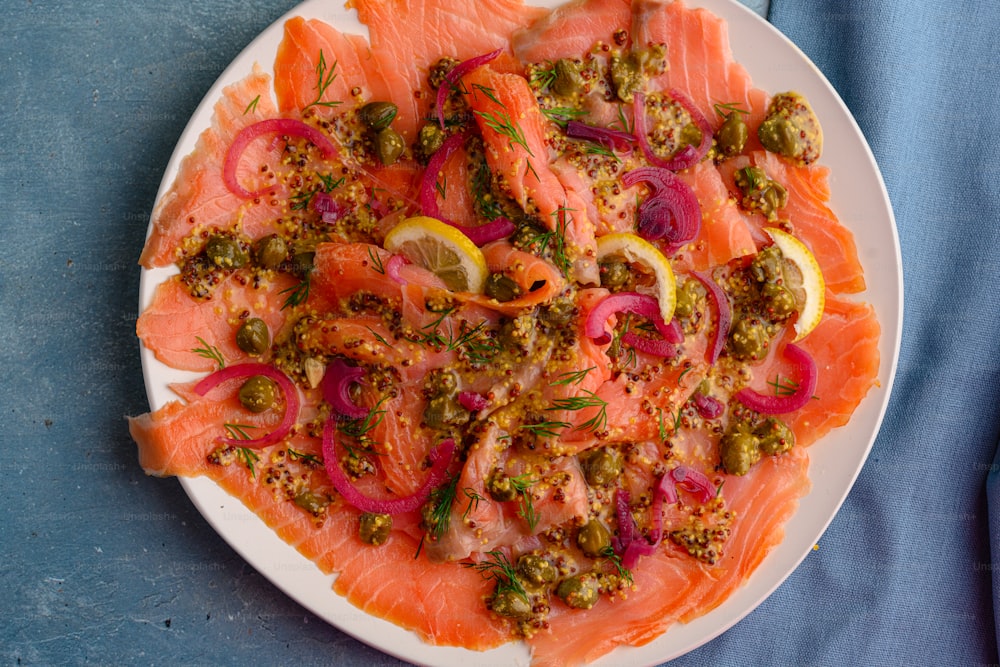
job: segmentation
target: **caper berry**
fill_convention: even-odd
[[[596,576],[591,573],[585,573],[563,580],[557,588],[556,593],[571,608],[591,609],[598,600],[599,588]]]
[[[362,541],[368,544],[375,545],[383,545],[387,540],[392,528],[392,516],[387,514],[365,512],[360,516],[359,525],[359,535]]]
[[[764,325],[757,318],[747,317],[741,317],[734,322],[730,331],[728,342],[728,350],[731,355],[741,360],[749,360],[762,358],[765,353],[769,343],[769,339]]]
[[[530,618],[532,611],[532,606],[524,596],[518,592],[510,589],[504,589],[502,590],[497,590],[490,601],[490,608],[499,615],[509,618],[520,620]]]
[[[596,519],[592,519],[579,529],[577,536],[577,544],[586,556],[597,557],[610,545],[610,533],[600,520]]]
[[[446,138],[445,132],[435,123],[428,123],[421,127],[418,134],[417,145],[417,151],[420,158],[426,161],[441,148]]]
[[[517,491],[509,476],[508,476],[499,468],[495,468],[486,480],[485,485],[485,489],[492,499],[498,502],[507,502],[513,500],[517,497]]]
[[[626,287],[632,275],[627,262],[616,260],[608,260],[600,263],[599,268],[599,273],[602,286],[612,291],[621,291]]]
[[[583,82],[578,65],[574,61],[563,58],[556,61],[554,68],[554,72],[555,76],[551,84],[552,91],[557,95],[565,97],[571,96],[582,88]]]
[[[272,234],[258,240],[255,244],[253,250],[255,263],[260,267],[266,269],[278,269],[282,263],[287,259],[288,247],[284,239],[276,234]]]
[[[405,142],[400,134],[390,127],[386,127],[378,132],[375,138],[376,152],[382,164],[388,166],[394,164],[402,154],[405,148]]]
[[[621,456],[617,450],[607,447],[602,447],[584,458],[583,465],[584,476],[589,486],[602,486],[611,483],[621,475],[623,468],[623,464]]]
[[[260,413],[274,406],[277,394],[277,388],[274,382],[265,376],[257,375],[248,379],[241,387],[238,393],[241,404],[248,410],[255,413]]]
[[[754,429],[754,433],[759,439],[761,452],[771,455],[784,453],[792,449],[795,443],[795,434],[783,421],[773,417],[769,417],[762,422]]]
[[[731,112],[725,119],[716,134],[717,149],[720,155],[725,158],[734,157],[742,152],[748,138],[749,130],[740,112]]]
[[[728,432],[721,437],[720,446],[721,462],[724,469],[728,474],[741,476],[747,473],[750,469],[760,458],[759,439],[751,433],[746,432],[740,429],[736,429]]]
[[[236,334],[236,342],[238,347],[243,351],[253,356],[259,356],[268,350],[270,343],[269,331],[266,323],[261,318],[249,318],[241,325]]]
[[[765,119],[758,128],[758,136],[765,149],[791,159],[802,165],[807,165],[819,158],[822,148],[822,131],[817,117],[804,97],[796,92],[786,92],[776,95],[772,99]]]
[[[365,104],[359,111],[359,119],[369,128],[375,131],[379,131],[389,126],[397,115],[397,107],[394,103],[385,101],[375,101]]]
[[[501,302],[509,302],[521,296],[522,292],[520,285],[515,281],[509,277],[501,273],[491,273],[485,284],[485,295]]]
[[[546,559],[540,556],[532,554],[525,554],[520,557],[517,562],[516,569],[518,576],[525,584],[538,587],[554,582],[557,577],[557,571],[554,565]]]
[[[205,254],[212,263],[219,267],[227,269],[236,269],[245,266],[249,259],[241,244],[236,239],[222,235],[213,235],[208,240],[205,247]]]

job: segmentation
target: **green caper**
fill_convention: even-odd
[[[259,356],[268,350],[270,343],[269,331],[266,323],[261,318],[249,318],[241,325],[236,334],[236,342],[238,347],[243,351],[253,356]]]
[[[608,530],[600,520],[596,519],[592,519],[579,529],[577,536],[577,544],[586,556],[597,557],[610,545],[610,534]]]
[[[362,541],[368,544],[375,545],[383,545],[387,540],[392,528],[392,516],[387,514],[365,512],[360,516],[359,527],[359,534]]]
[[[775,283],[765,283],[761,288],[761,298],[769,315],[775,320],[783,320],[789,317],[796,309],[796,305],[795,298],[791,291],[783,286]]]
[[[365,104],[359,111],[359,119],[369,128],[375,131],[379,131],[389,126],[397,115],[397,106],[391,102],[383,101],[375,101]]]
[[[539,321],[545,325],[551,327],[557,327],[565,325],[571,322],[576,316],[577,310],[572,299],[564,296],[559,296],[552,300],[552,302],[543,306],[539,309],[538,316]]]
[[[794,432],[782,421],[773,417],[769,417],[762,422],[754,429],[754,433],[759,439],[761,452],[771,455],[779,454],[789,451],[795,444]]]
[[[791,159],[802,165],[807,165],[819,158],[822,150],[822,132],[818,119],[805,98],[800,94],[793,92],[785,92],[774,96],[770,102],[766,118],[758,128],[758,136],[765,149]]]
[[[632,276],[631,270],[626,262],[614,259],[600,262],[599,269],[599,273],[602,286],[612,291],[621,291],[626,288]]]
[[[608,447],[602,447],[583,459],[583,468],[585,479],[590,486],[603,486],[613,482],[622,474],[623,464],[620,453],[615,449]]]
[[[387,127],[377,132],[375,139],[376,152],[382,164],[388,166],[394,164],[402,154],[405,148],[405,142],[400,134],[390,127]]]
[[[329,504],[329,500],[326,496],[312,492],[311,490],[305,489],[296,494],[294,501],[296,505],[309,512],[314,514],[318,514],[324,510]]]
[[[441,148],[446,138],[446,134],[437,123],[428,123],[420,128],[417,141],[417,151],[420,158],[427,160]]]
[[[752,317],[741,317],[734,322],[730,331],[728,342],[728,349],[731,355],[739,359],[746,360],[759,359],[763,357],[769,344],[769,339],[763,323]]]
[[[527,249],[539,239],[545,232],[543,228],[531,222],[526,222],[519,225],[510,238],[510,242],[515,246],[521,249]]]
[[[639,91],[643,85],[642,66],[639,58],[634,52],[630,52],[626,55],[613,54],[610,59],[610,69],[612,86],[618,99],[627,103],[631,103],[635,92]]]
[[[487,478],[485,484],[485,489],[492,499],[498,502],[507,502],[513,500],[517,497],[517,491],[509,476],[505,474],[503,470],[499,468],[495,468]]]
[[[554,582],[557,577],[557,571],[554,565],[546,559],[540,556],[532,554],[525,554],[520,557],[517,562],[516,569],[517,575],[525,584],[538,587]]]
[[[432,89],[437,90],[443,84],[445,79],[450,72],[460,62],[453,58],[445,56],[440,59],[429,68],[428,77],[428,82]]]
[[[233,269],[240,268],[246,265],[249,259],[247,253],[237,239],[222,235],[213,235],[208,240],[205,247],[206,256],[216,266],[227,269]]]
[[[530,618],[532,611],[532,607],[528,600],[520,593],[511,589],[498,590],[494,594],[490,601],[490,609],[499,615],[509,618],[520,620],[524,620]]]
[[[759,439],[750,433],[738,429],[727,432],[721,439],[720,444],[721,463],[726,473],[739,476],[745,475],[760,458]]]
[[[515,281],[502,273],[491,273],[487,279],[485,286],[485,295],[501,302],[509,302],[521,296],[522,292],[520,285]]]
[[[434,369],[429,372],[424,385],[426,393],[430,396],[451,396],[455,394],[458,388],[458,376],[452,369]]]
[[[304,280],[310,274],[314,267],[315,252],[311,250],[302,250],[294,253],[291,259],[289,269],[292,274]]]
[[[242,385],[238,393],[241,404],[248,410],[255,413],[260,413],[270,408],[274,405],[277,395],[277,388],[275,383],[265,376],[257,375],[250,378]]]
[[[529,349],[535,336],[535,318],[530,314],[522,314],[505,321],[501,326],[497,336],[502,349],[524,351]]]
[[[676,290],[675,311],[675,315],[679,318],[690,318],[694,313],[703,289],[697,281],[689,279],[678,285]]]
[[[423,421],[425,425],[433,429],[444,430],[454,426],[459,426],[468,422],[471,417],[470,412],[462,406],[453,396],[445,395],[440,395],[429,398],[423,414]]]
[[[260,239],[254,244],[253,251],[255,263],[260,267],[266,269],[278,269],[286,259],[288,251],[288,246],[284,239],[276,234],[272,234]]]
[[[551,84],[551,88],[554,93],[559,96],[568,97],[578,92],[583,87],[583,80],[580,73],[579,67],[574,61],[563,58],[556,61],[554,68],[554,78]]]
[[[682,127],[678,138],[677,151],[689,145],[696,147],[701,143],[703,136],[701,129],[693,123],[688,123]]]
[[[764,283],[777,283],[783,280],[783,257],[778,246],[772,245],[765,248],[755,255],[750,265],[750,274],[757,282]]]
[[[599,588],[596,576],[591,573],[585,573],[563,580],[557,588],[556,593],[571,608],[591,609],[598,600],[599,594]]]
[[[734,157],[742,152],[748,138],[749,131],[741,113],[734,111],[728,115],[716,133],[717,151],[725,158]]]

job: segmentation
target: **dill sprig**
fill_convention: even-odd
[[[693,365],[685,368],[678,376],[677,381],[679,387],[680,383],[680,382],[683,377],[688,373],[694,369]]]
[[[617,111],[617,119],[608,125],[613,129],[618,129],[632,135],[634,131],[633,125],[629,121],[624,112],[623,105],[619,104]]]
[[[328,87],[330,86],[337,76],[336,71],[338,61],[335,60],[328,70],[322,48],[319,53],[319,60],[316,68],[317,78],[317,82],[315,87],[318,92],[316,99],[305,107],[304,106],[303,111],[313,106],[333,107],[342,103],[339,101],[321,101]]]
[[[678,407],[673,426],[674,431],[676,434],[679,430],[682,424],[683,408],[682,407]]]
[[[237,455],[240,460],[249,470],[253,479],[256,479],[256,473],[255,464],[260,461],[260,456],[252,449],[245,447],[239,447],[237,450]]]
[[[466,508],[463,513],[462,517],[464,521],[470,513],[478,510],[479,502],[488,500],[485,497],[479,494],[473,489],[469,487],[463,487],[463,493],[469,501]]]
[[[300,452],[288,447],[287,451],[291,460],[297,460],[316,465],[322,466],[323,462],[313,455]]]
[[[561,421],[543,421],[538,423],[526,424],[522,424],[519,428],[530,432],[539,437],[547,437],[556,438],[562,434],[554,429],[563,429],[571,427],[572,423]]]
[[[725,118],[734,113],[738,113],[746,115],[750,113],[739,106],[739,103],[733,102],[729,103],[715,103],[713,107],[718,115]]]
[[[511,485],[519,495],[518,504],[518,515],[525,519],[528,524],[530,530],[533,531],[537,525],[539,517],[534,507],[530,489],[537,481],[526,474],[510,478]]]
[[[496,583],[497,593],[509,591],[514,593],[528,603],[528,595],[518,578],[516,571],[504,553],[498,550],[493,550],[486,553],[493,560],[484,560],[477,563],[462,563],[463,567],[474,569],[487,579],[493,579]]]
[[[260,94],[258,94],[247,106],[242,114],[245,115],[255,110],[260,100]]]
[[[226,423],[222,425],[226,431],[229,438],[232,439],[239,439],[248,440],[253,439],[251,435],[247,433],[246,429],[253,429],[258,427],[246,424],[230,423]]]
[[[443,175],[442,180],[435,180],[434,187],[438,195],[442,200],[446,199],[447,180],[447,176]]]
[[[549,87],[558,77],[555,64],[551,60],[546,60],[546,67],[533,70],[530,75],[529,82],[537,85],[539,89],[544,89]]]
[[[385,270],[383,262],[380,256],[376,253],[372,247],[369,247],[367,251],[373,270],[380,274],[385,275]]]
[[[225,367],[225,361],[217,347],[208,344],[205,340],[200,337],[196,337],[196,339],[203,347],[190,349],[191,351],[201,357],[215,361],[217,363],[220,370]]]
[[[578,385],[583,381],[590,372],[596,369],[596,365],[589,368],[577,371],[572,371],[561,374],[552,382],[550,382],[550,386],[566,386],[571,384]]]
[[[340,186],[345,182],[345,176],[334,181],[332,175],[322,173],[319,177],[322,183],[312,190],[300,192],[290,197],[293,202],[290,207],[291,210],[303,210],[307,209],[315,195],[319,192],[329,193]]]
[[[537,245],[539,254],[543,255],[551,246],[552,261],[560,270],[567,277],[571,268],[571,263],[566,253],[566,232],[568,228],[567,213],[574,210],[566,207],[561,207],[552,214],[557,216],[557,221],[555,229],[544,232],[535,236],[528,245]]]
[[[285,301],[282,306],[281,310],[292,307],[298,306],[306,302],[309,296],[311,285],[311,273],[307,273],[303,279],[299,283],[281,291],[280,294],[288,294]]]
[[[472,186],[475,210],[482,217],[491,221],[503,215],[503,211],[492,192],[493,175],[486,160],[481,160],[473,177]]]
[[[385,338],[375,331],[369,326],[367,326],[368,331],[372,334],[375,339],[380,343],[391,349],[393,347]]]
[[[499,111],[495,113],[479,111],[473,112],[485,120],[486,125],[502,136],[506,137],[509,141],[509,145],[512,149],[515,144],[521,146],[525,149],[529,156],[534,157],[534,155],[527,143],[527,140],[522,128],[517,124],[514,123],[506,111]]]
[[[388,395],[384,395],[369,411],[365,417],[354,419],[349,419],[338,422],[337,426],[337,430],[341,433],[354,439],[363,444],[370,444],[374,442],[367,436],[371,431],[380,425],[387,411],[382,406],[388,399]]]
[[[610,561],[617,571],[619,577],[629,585],[634,584],[633,576],[630,570],[624,567],[622,563],[621,556],[614,552],[612,547],[609,545],[603,548],[599,553],[601,556]]]
[[[481,92],[490,100],[501,107],[506,108],[504,104],[497,97],[493,88],[480,84],[476,83],[472,85],[474,90]]]
[[[607,426],[607,414],[606,410],[608,403],[589,390],[583,391],[587,395],[561,398],[556,399],[547,410],[567,410],[576,411],[594,407],[599,407],[599,412],[585,422],[578,426],[573,430],[580,430],[601,431]]]
[[[602,144],[588,141],[585,144],[585,153],[589,155],[598,155],[612,158],[617,161],[620,161],[618,157],[614,153],[614,152]]]
[[[658,434],[661,441],[665,441],[667,437],[666,427],[663,416],[663,409],[658,407],[657,410],[658,416],[657,418]]]
[[[586,115],[586,111],[572,107],[566,107],[554,107],[541,110],[543,114],[551,121],[563,129],[566,129],[568,122]]]
[[[452,475],[447,483],[432,490],[430,494],[430,501],[433,505],[429,520],[431,536],[440,540],[448,530],[450,523],[452,508],[456,495],[457,484],[459,480],[459,475]]]
[[[767,384],[773,388],[776,396],[788,396],[793,395],[799,390],[799,384],[789,378],[784,378],[778,373],[774,381],[767,381]]]
[[[450,351],[457,349],[465,353],[467,360],[474,365],[483,365],[492,360],[500,352],[500,342],[488,335],[487,322],[484,320],[469,330],[467,323],[463,321],[462,328],[463,332],[459,337],[448,341],[446,349]]]

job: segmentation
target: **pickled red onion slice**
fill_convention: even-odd
[[[474,57],[461,62],[450,70],[437,90],[436,103],[436,115],[441,129],[445,129],[444,106],[448,94],[456,81],[467,73],[493,60],[501,54],[503,50],[502,48],[489,53]]]
[[[813,396],[817,385],[818,377],[818,371],[814,360],[804,349],[790,342],[784,349],[784,355],[795,364],[798,377],[798,385],[795,391],[788,395],[767,395],[761,394],[749,388],[742,389],[735,396],[743,405],[762,414],[781,414],[795,411],[805,406]]]
[[[226,367],[211,374],[194,386],[193,391],[202,397],[220,384],[233,379],[246,378],[260,375],[268,378],[275,382],[282,392],[285,402],[285,408],[283,419],[274,430],[262,437],[253,439],[219,438],[219,442],[230,445],[237,445],[241,447],[258,448],[277,443],[284,439],[296,422],[299,414],[300,402],[298,392],[295,386],[287,376],[270,365],[257,363],[246,363]]]
[[[366,416],[369,412],[366,408],[356,405],[350,396],[350,386],[364,378],[365,372],[363,368],[349,365],[343,359],[337,358],[327,364],[325,373],[320,383],[320,387],[324,400],[329,403],[336,413],[352,419],[360,419]]]
[[[710,365],[714,365],[719,358],[729,332],[732,320],[731,310],[727,296],[720,286],[709,276],[703,273],[692,271],[691,275],[704,285],[708,291],[710,299],[715,306],[717,314],[717,325],[711,340],[708,359]]]

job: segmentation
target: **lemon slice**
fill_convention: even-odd
[[[825,307],[825,282],[819,264],[810,250],[795,236],[776,228],[765,228],[765,232],[769,235],[781,252],[785,260],[797,270],[786,277],[790,283],[789,287],[795,296],[799,311],[794,327],[796,334],[795,341],[802,339],[815,328],[820,321]]]
[[[664,322],[670,322],[673,316],[676,300],[676,287],[675,276],[668,260],[654,245],[636,235],[628,233],[613,233],[597,238],[598,261],[613,258],[621,259],[627,262],[640,265],[642,269],[653,276],[655,281],[655,293]]]
[[[425,216],[415,216],[404,220],[394,227],[385,238],[384,247],[392,253],[401,253],[411,261],[431,271],[441,278],[451,290],[482,294],[489,270],[483,253],[470,239],[457,229],[436,219]]]

